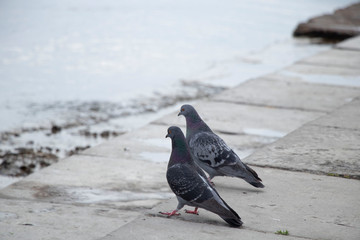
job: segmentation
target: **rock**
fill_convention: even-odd
[[[110,134],[110,131],[104,131],[102,132],[101,132],[100,136],[103,138],[109,138]]]
[[[32,173],[37,169],[45,167],[50,165],[58,161],[58,157],[51,153],[44,152],[40,150],[35,151],[34,149],[30,148],[16,148],[14,152],[8,151],[0,155],[1,162],[0,163],[0,174],[10,176],[26,176]]]
[[[63,129],[59,126],[55,125],[53,125],[51,129],[51,133],[54,134],[56,134],[62,130]]]
[[[324,15],[312,18],[308,22],[299,24],[292,35],[297,36],[319,37],[330,40],[343,40],[360,34],[360,3],[357,3],[345,8],[337,10],[332,14]]]

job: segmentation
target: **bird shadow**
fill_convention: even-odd
[[[159,213],[148,214],[149,217],[156,217],[165,218],[173,220],[178,220],[190,223],[194,223],[205,224],[214,225],[224,227],[239,228],[243,228],[242,226],[238,227],[229,226],[228,224],[220,219],[219,220],[211,218],[205,214],[200,214],[196,215],[190,214],[186,214],[185,212],[181,212],[180,215],[174,216],[169,217],[158,212]]]

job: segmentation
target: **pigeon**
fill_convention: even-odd
[[[253,186],[258,188],[262,188],[265,186],[260,182],[262,181],[254,170],[240,160],[238,156],[219,136],[215,134],[201,118],[193,106],[189,105],[183,105],[180,109],[178,116],[183,115],[186,119],[186,140],[190,149],[190,151],[195,162],[204,170],[209,174],[209,180],[216,176],[228,176],[241,178]]]
[[[195,207],[194,211],[185,210],[186,213],[197,214],[198,216],[198,208],[203,208],[218,215],[232,227],[238,227],[243,224],[239,216],[220,196],[207,179],[206,175],[200,167],[199,168],[192,158],[184,135],[180,128],[175,126],[173,126],[168,128],[168,133],[165,137],[170,137],[172,142],[172,150],[168,164],[166,176],[169,185],[171,189],[176,195],[178,202],[176,209],[171,212],[160,212],[160,213],[168,216],[179,215],[178,211],[184,207],[184,205]]]

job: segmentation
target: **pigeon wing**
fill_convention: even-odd
[[[167,169],[167,179],[170,187],[175,194],[180,197],[186,201],[193,203],[200,203],[212,197],[212,193],[209,188],[207,180],[200,176],[193,167],[187,164],[176,164]]]
[[[167,179],[170,187],[175,194],[183,200],[189,203],[184,203],[193,206],[200,207],[217,214],[232,226],[241,226],[242,224],[241,219],[238,215],[220,196],[215,189],[210,186],[206,179],[197,173],[193,166],[186,164],[176,164],[168,168],[167,175]]]
[[[207,132],[202,132],[195,135],[191,138],[189,142],[189,146],[193,153],[194,157],[213,168],[223,167],[224,166],[235,165],[239,163],[239,158],[227,144],[219,137],[216,134]]]

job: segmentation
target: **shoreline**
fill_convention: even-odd
[[[347,64],[360,62],[359,48],[360,36],[270,74],[253,79],[207,99],[199,100],[192,104],[211,128],[221,136],[236,152],[251,145],[260,147],[243,161],[255,169],[264,182],[265,189],[255,189],[241,179],[221,177],[215,178],[216,189],[232,208],[238,212],[245,224],[239,229],[230,228],[217,216],[201,209],[199,215],[182,214],[168,219],[157,212],[173,209],[176,205],[176,200],[166,182],[166,169],[171,147],[169,140],[164,138],[168,126],[175,125],[185,129],[185,120],[177,115],[177,109],[142,127],[65,159],[0,190],[0,201],[6,211],[2,213],[5,219],[0,224],[5,236],[11,239],[22,239],[30,234],[32,238],[60,236],[63,240],[72,238],[105,240],[126,239],[168,239],[174,237],[185,239],[190,237],[223,239],[224,234],[230,239],[238,239],[240,233],[245,239],[279,239],[278,230],[287,230],[290,239],[357,239],[360,233],[358,227],[360,209],[355,207],[359,201],[359,180],[346,178],[345,174],[359,176],[359,150],[356,146],[360,137],[359,124],[360,86],[338,87],[349,74],[360,81],[360,72],[357,66]],[[337,82],[325,84],[321,82],[307,82],[308,78],[324,75],[337,76]],[[279,136],[277,140],[264,145],[270,134]],[[298,74],[289,78],[289,71]],[[263,130],[266,136],[258,136],[262,132],[254,130]],[[353,46],[357,46],[355,50],[348,50]]]
[[[131,99],[126,102],[99,102],[93,101],[80,103],[69,102],[69,110],[66,110],[67,103],[53,104],[35,107],[39,114],[53,116],[51,120],[42,119],[43,125],[26,127],[11,131],[0,132],[2,143],[0,150],[1,169],[0,174],[14,176],[25,176],[34,172],[44,166],[48,166],[64,158],[80,152],[88,148],[99,144],[140,127],[175,108],[177,103],[184,101],[192,101],[206,98],[225,90],[234,85],[231,79],[236,76],[240,77],[240,82],[248,80],[263,72],[276,70],[278,66],[272,66],[269,70],[265,68],[255,75],[255,68],[252,73],[237,73],[233,76],[219,75],[225,69],[234,68],[243,64],[259,68],[259,64],[244,58],[240,62],[236,60],[226,61],[212,69],[190,78],[180,80],[172,89],[142,97],[138,99]],[[303,49],[302,53],[291,61],[296,60],[307,51],[307,55],[329,48],[330,44],[319,44],[319,40],[307,39],[291,39],[290,42],[278,43],[268,49],[261,50],[259,56],[253,55],[256,61],[264,61],[263,65],[272,64],[267,62],[268,54],[262,56],[262,52],[273,51],[272,48],[286,48],[298,42],[299,46],[290,47],[298,50]],[[67,121],[65,117],[68,113],[73,113]],[[41,159],[48,157],[41,165]]]

